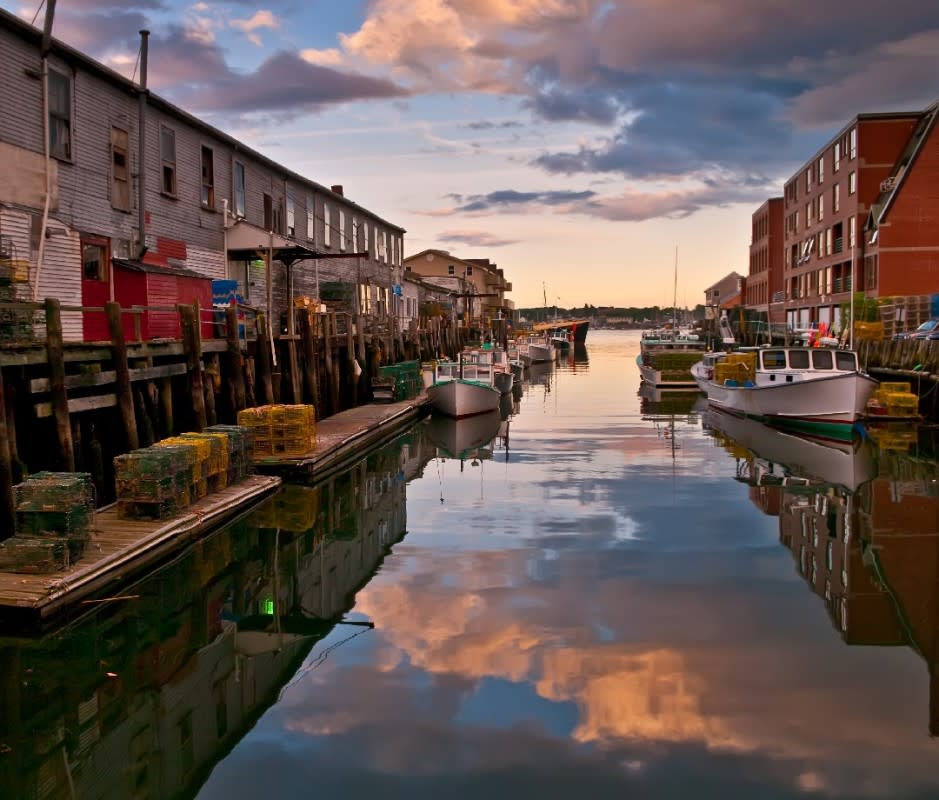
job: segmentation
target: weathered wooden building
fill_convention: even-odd
[[[121,288],[113,260],[194,273],[206,278],[235,280],[243,301],[279,320],[295,296],[321,298],[334,308],[383,322],[403,311],[394,300],[402,278],[403,229],[345,197],[341,186],[326,187],[286,168],[69,46],[52,39],[44,49],[42,32],[0,9],[0,106],[8,111],[0,116],[0,247],[14,269],[19,296],[56,297],[66,306],[99,306],[118,297]],[[191,300],[183,279],[153,283],[161,289],[146,300],[156,306]],[[69,311],[62,320],[67,339],[98,339],[98,326]]]

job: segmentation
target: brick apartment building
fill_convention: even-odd
[[[780,307],[772,305],[774,298],[783,288],[783,228],[784,214],[783,197],[768,199],[752,216],[752,225],[749,270],[745,284],[746,290],[745,307],[765,313],[769,322],[784,322],[782,318],[776,319],[770,316],[770,309]]]
[[[939,291],[939,136],[936,131],[937,105],[918,112],[862,114],[855,117],[784,184],[783,285],[786,321],[790,328],[804,328],[821,322],[841,329],[840,305],[850,301],[852,284],[872,297],[925,294]]]
[[[404,311],[400,298],[404,230],[346,197],[341,186],[326,187],[290,170],[149,91],[140,115],[141,87],[73,48],[53,39],[48,55],[48,115],[43,110],[41,31],[0,9],[0,104],[7,112],[0,116],[0,248],[7,263],[13,263],[28,295],[58,298],[64,305],[98,307],[110,299],[126,304],[121,293],[126,270],[148,273],[148,295],[134,304],[166,305],[193,299],[179,293],[186,282],[237,281],[237,292],[249,305],[262,309],[270,305],[275,320],[288,307],[292,296],[306,295],[334,301],[338,308],[380,320]],[[90,340],[106,337],[103,315],[68,312],[62,315],[66,338]],[[145,133],[145,151],[139,152],[141,119]],[[46,137],[51,152],[44,158]]]

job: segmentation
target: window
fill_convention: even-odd
[[[470,278],[473,274],[473,267],[469,266],[467,267],[466,268],[466,276]]]
[[[273,226],[271,230],[277,233],[284,233],[284,219],[285,215],[284,210],[284,202],[283,198],[279,198],[273,208]]]
[[[806,192],[810,191],[812,186],[812,168],[810,167],[806,169],[805,176],[805,188]]]
[[[833,150],[833,172],[839,172],[841,153],[841,145],[840,141],[834,143]]]
[[[849,241],[849,246],[853,248],[856,246],[856,217],[853,216],[848,219]]]
[[[246,195],[245,168],[243,164],[239,162],[234,162],[234,213],[237,218],[244,218],[246,215]]]
[[[818,184],[822,184],[824,181],[824,156],[820,156],[818,160],[817,165],[817,174],[816,179]]]
[[[359,252],[359,220],[354,216],[352,217],[351,236],[352,248],[353,252]]]
[[[332,239],[331,234],[331,229],[330,210],[328,205],[324,203],[323,208],[324,230],[324,247],[331,247],[331,243]]]
[[[786,365],[786,360],[785,351],[767,350],[762,353],[763,368],[771,370],[780,369],[784,369]]]
[[[452,275],[451,276],[455,274],[455,266],[451,264],[452,265],[448,265],[448,275]]]
[[[791,369],[809,369],[809,350],[789,350],[789,364]]]
[[[264,229],[268,231],[274,231],[273,197],[265,192],[263,195],[263,219]]]
[[[836,366],[838,370],[849,371],[857,371],[857,366],[856,355],[852,352],[844,351],[836,351]]]
[[[807,225],[811,223],[812,216],[812,207],[813,203],[807,203],[805,207],[805,216]]]
[[[81,241],[82,255],[82,280],[103,282],[108,280],[109,243],[107,239],[99,237],[82,237]]]
[[[381,254],[382,261],[387,263],[388,259],[388,234],[386,231],[382,233]]]
[[[296,229],[295,214],[295,204],[293,198],[288,195],[286,199],[286,215],[287,235],[292,237],[295,236]]]
[[[111,203],[113,209],[129,212],[131,208],[128,156],[128,132],[117,128],[111,128]]]
[[[855,159],[857,155],[857,132],[856,128],[852,128],[849,134],[849,159]]]
[[[306,229],[307,239],[311,241],[315,241],[315,210],[314,199],[312,195],[307,195],[306,200]]]
[[[364,249],[369,252],[369,256],[372,257],[374,256],[374,252],[370,245],[370,241],[369,237],[370,233],[369,224],[367,221],[363,221],[363,235]]]
[[[206,146],[202,146],[201,151],[201,162],[202,184],[201,204],[205,208],[214,210],[215,206],[214,171],[214,154],[212,149]]]
[[[162,167],[161,176],[161,191],[165,194],[175,197],[177,193],[176,162],[175,131],[165,126],[160,126],[160,147]]]
[[[836,183],[833,187],[833,191],[832,210],[833,213],[838,213],[840,209],[840,184]]]
[[[338,213],[339,223],[339,247],[341,251],[345,251],[347,246],[346,237],[346,215],[344,210],[340,209]]]
[[[812,364],[814,369],[819,370],[831,370],[833,367],[833,358],[831,350],[817,349],[812,350]]]
[[[849,195],[855,194],[857,186],[856,185],[856,172],[852,171],[849,175],[848,182],[848,191]]]
[[[72,156],[71,135],[72,103],[72,92],[71,79],[68,75],[49,69],[48,82],[48,90],[49,94],[48,103],[49,146],[51,156],[58,159],[70,160]]]
[[[821,222],[824,218],[824,195],[819,195],[818,200],[818,221]]]
[[[826,228],[825,235],[825,239],[826,255],[831,255],[833,251],[833,241],[832,228]]]

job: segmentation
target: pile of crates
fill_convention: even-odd
[[[408,400],[418,395],[423,387],[421,372],[421,363],[417,359],[380,367],[378,376],[375,382],[381,385],[393,385],[393,400],[398,401]]]
[[[16,534],[0,545],[0,569],[13,572],[42,573],[57,571],[68,567],[80,559],[90,538],[94,520],[95,505],[94,490],[90,475],[85,473],[38,472],[15,487],[16,501]]]
[[[173,516],[198,500],[246,477],[251,460],[251,433],[242,427],[218,425],[207,429],[201,433],[188,433],[166,439],[150,447],[119,456],[114,460],[119,518],[159,520]]]
[[[702,355],[700,351],[662,351],[649,353],[645,356],[647,365],[661,372],[662,381],[675,381],[690,380],[692,376],[690,371],[692,366],[702,360]]]
[[[29,263],[21,257],[10,237],[0,234],[0,303],[11,305],[31,299],[29,292]],[[0,342],[22,342],[34,339],[33,311],[27,307],[17,308],[0,308]]]
[[[268,457],[299,456],[312,452],[316,445],[316,428],[315,411],[313,405],[267,405],[240,411],[238,415],[238,424],[249,429],[253,443],[253,452],[255,457]]]
[[[731,353],[715,365],[714,372],[714,381],[720,385],[736,385],[743,386],[755,379],[756,353]],[[728,380],[732,383],[727,384]]]
[[[918,416],[919,406],[919,397],[911,391],[911,385],[907,382],[882,382],[872,396],[868,406],[868,412],[873,416],[879,416],[909,418],[914,418]]]

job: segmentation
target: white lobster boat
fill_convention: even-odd
[[[730,413],[830,439],[851,439],[856,422],[864,415],[867,403],[879,383],[859,369],[855,351],[820,348],[783,347],[744,351],[724,355],[709,354],[693,367],[693,375],[707,396],[710,404]]]
[[[430,383],[426,390],[427,395],[433,408],[442,413],[457,419],[498,410],[502,394],[493,382],[494,372],[491,366],[483,366],[458,362],[437,362],[433,367]]]
[[[482,376],[488,368],[492,370],[492,383],[503,395],[511,393],[515,380],[515,376],[506,351],[500,347],[487,344],[479,348],[465,348],[461,355],[464,365],[474,365],[478,368],[477,374]]]
[[[518,347],[520,352],[528,355],[531,364],[553,362],[555,358],[555,350],[550,338],[546,335],[537,335],[533,336],[520,337],[518,340]]]

